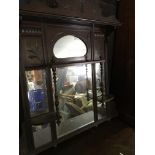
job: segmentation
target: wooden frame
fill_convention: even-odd
[[[71,137],[83,131],[99,124],[111,118],[110,117],[102,119],[103,120],[98,120],[97,99],[96,89],[93,89],[93,94],[94,116],[94,120],[95,122],[84,127],[79,129],[72,133],[59,139],[57,138],[56,129],[56,125],[55,121],[59,121],[59,114],[58,104],[56,104],[56,112],[54,109],[54,102],[53,95],[52,83],[51,72],[51,68],[53,69],[59,67],[76,65],[81,64],[91,64],[92,68],[92,80],[93,88],[96,88],[96,78],[95,63],[100,63],[101,67],[101,78],[105,84],[105,88],[101,90],[108,90],[108,77],[103,77],[103,74],[107,75],[108,70],[107,63],[107,44],[106,39],[107,35],[105,32],[104,52],[105,57],[98,56],[99,59],[96,60],[94,52],[95,48],[94,42],[95,38],[94,37],[96,30],[96,26],[102,28],[106,32],[106,28],[105,25],[113,26],[117,26],[120,24],[114,21],[110,21],[107,25],[105,22],[101,22],[76,18],[65,17],[64,19],[60,16],[51,16],[53,17],[52,21],[49,16],[43,14],[39,18],[38,14],[21,11],[20,13],[24,21],[20,21],[26,25],[31,28],[33,26],[32,22],[35,18],[35,23],[39,23],[41,28],[39,33],[23,32],[21,30],[20,37],[20,41],[25,36],[37,36],[41,37],[44,57],[44,61],[38,65],[24,65],[24,60],[22,43],[20,50],[20,81],[22,88],[21,87],[22,96],[22,100],[24,112],[24,120],[25,118],[24,124],[27,126],[25,131],[27,135],[29,135],[27,140],[29,153],[27,154],[36,154],[52,146],[55,146],[62,141]],[[81,59],[77,58],[71,60],[69,59],[63,59],[60,61],[54,58],[54,61],[51,62],[51,56],[49,56],[47,44],[47,33],[44,32],[47,28],[47,23],[55,23],[60,24],[66,26],[66,19],[71,27],[77,28],[82,27],[88,28],[90,30],[90,34],[89,38],[90,43],[88,45],[90,57],[88,58]],[[31,70],[34,69],[44,69],[46,73],[46,84],[47,88],[48,102],[49,112],[32,118],[30,117],[30,113],[28,105],[27,90],[25,75],[25,70]],[[51,130],[52,140],[51,142],[45,145],[35,149],[33,139],[32,125],[41,124],[43,123],[50,123]],[[104,92],[106,93],[102,92],[102,96],[105,95],[109,95],[108,91]],[[103,62],[105,65],[104,73],[103,72],[103,67],[104,69]],[[103,82],[101,86],[103,88]],[[102,103],[103,102],[103,96],[102,98]],[[25,21],[29,22],[24,23]],[[56,83],[56,81],[53,82]]]

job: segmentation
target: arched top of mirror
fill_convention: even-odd
[[[79,57],[85,56],[86,52],[87,52],[87,48],[84,42],[80,39],[72,35],[68,35],[64,36],[58,39],[54,45],[53,50],[54,56],[57,58],[64,58]]]

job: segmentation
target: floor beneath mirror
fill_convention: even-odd
[[[39,154],[40,155],[52,155],[50,154],[59,155],[134,155],[135,150],[134,147],[135,146],[134,139],[135,135],[134,128],[132,128],[118,119],[114,119],[112,120],[104,123],[100,125],[82,133],[60,144],[55,148],[52,148],[45,151]]]

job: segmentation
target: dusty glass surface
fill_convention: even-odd
[[[59,103],[59,107],[60,115],[62,116],[61,123],[57,128],[58,137],[60,137],[81,127],[93,122],[94,120],[93,104],[92,93],[92,75],[91,64],[86,64],[88,65],[73,66],[65,67],[56,69],[57,79],[56,87],[58,96]]]
[[[80,39],[74,36],[70,35],[67,35],[63,37],[59,39],[58,39],[54,46],[53,51],[56,58],[63,58],[78,57],[84,56],[86,54],[87,50],[85,43]]]
[[[32,126],[33,132],[34,144],[36,148],[46,144],[52,141],[51,134],[51,129],[50,124],[43,124],[41,125],[34,125]]]
[[[29,71],[25,71],[26,78],[27,84],[27,92],[29,104],[31,116],[35,116],[40,114],[48,112],[48,106],[47,95],[46,82],[46,78],[45,71],[43,70],[33,70]]]

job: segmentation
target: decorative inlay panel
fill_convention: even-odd
[[[41,33],[41,28],[37,27],[31,28],[23,27],[21,31],[21,33],[30,33],[28,34],[37,33]]]
[[[25,66],[30,66],[34,65],[34,66],[43,64],[44,60],[43,50],[43,46],[41,37],[33,36],[35,37],[29,36],[23,36],[22,43],[23,51],[22,49],[23,53],[23,57],[25,61]]]

